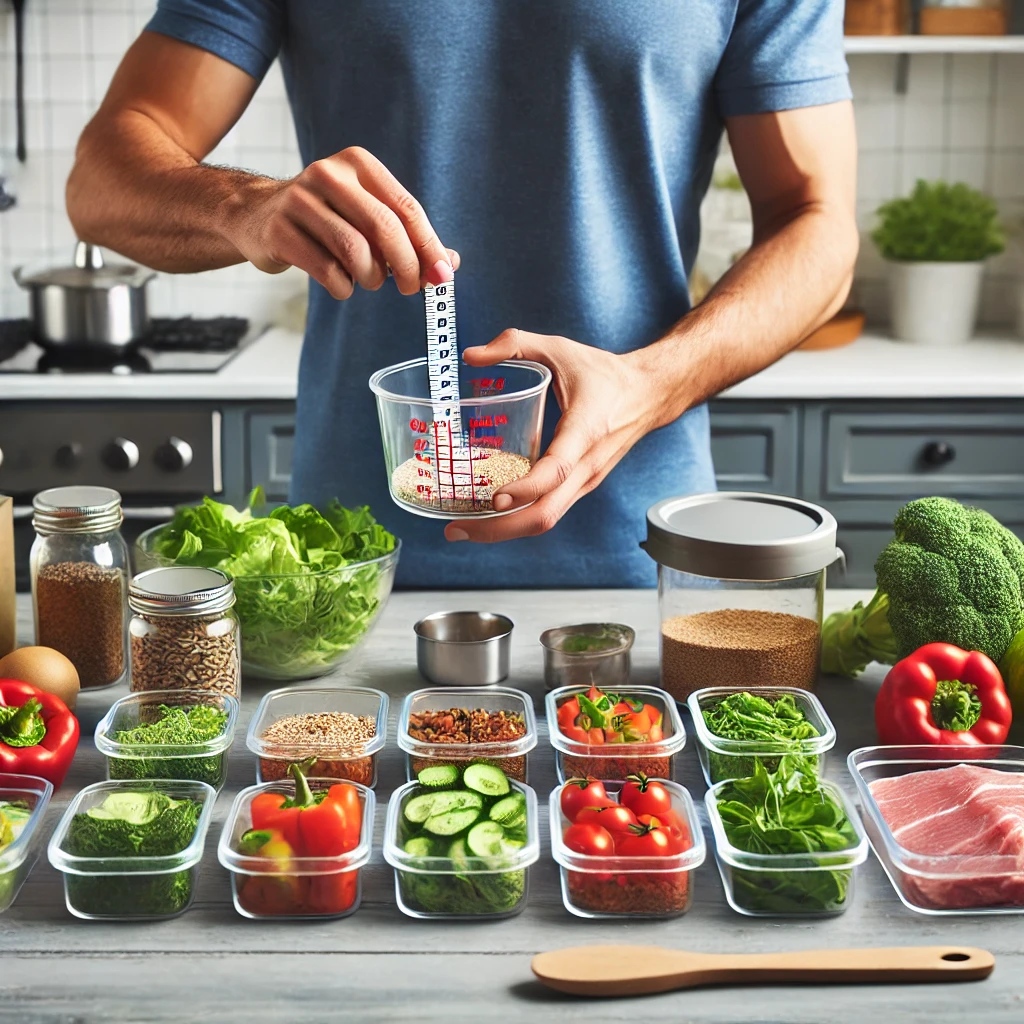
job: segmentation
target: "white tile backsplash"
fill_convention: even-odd
[[[864,237],[857,269],[856,296],[875,323],[889,316],[885,264],[868,237],[879,204],[912,188],[916,178],[961,180],[990,191],[1006,211],[1021,220],[1021,243],[987,267],[984,321],[1009,323],[1016,312],[1024,269],[1024,55],[914,55],[909,59],[906,95],[896,93],[900,57],[888,55],[851,55],[849,63],[856,108],[860,155],[857,215]],[[10,280],[10,270],[20,263],[67,261],[75,237],[62,203],[78,133],[105,93],[121,57],[151,15],[155,0],[30,0],[26,22],[26,97],[28,164],[16,163],[13,107],[6,85],[13,77],[13,24],[0,7],[0,170],[19,199],[17,207],[0,216],[0,316],[25,315],[26,297]],[[151,287],[151,305],[155,315],[242,315],[279,322],[295,315],[289,308],[305,288],[305,276],[294,270],[273,277],[243,265],[198,275],[160,275]],[[207,159],[288,178],[301,169],[283,78],[275,62],[243,117]]]

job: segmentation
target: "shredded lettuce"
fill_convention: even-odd
[[[345,571],[347,566],[380,558],[396,549],[396,538],[376,522],[367,506],[347,510],[335,499],[322,511],[309,504],[277,507],[265,517],[252,514],[264,501],[258,487],[243,510],[205,498],[200,505],[179,507],[172,521],[153,538],[149,549],[165,563],[216,568],[234,579],[243,662],[247,670],[271,678],[296,678],[323,673],[364,637],[389,594],[392,572],[390,565],[372,564]]]

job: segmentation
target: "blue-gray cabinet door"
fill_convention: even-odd
[[[797,495],[799,451],[799,411],[797,406],[721,401],[711,404],[711,448],[718,487],[724,490],[748,490]]]
[[[287,502],[290,481],[295,424],[294,413],[254,413],[249,415],[250,487],[263,486],[268,502]]]

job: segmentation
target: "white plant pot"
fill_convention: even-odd
[[[887,261],[890,289],[892,334],[900,340],[929,345],[958,345],[967,342],[973,335],[979,304],[984,262],[913,262]]]

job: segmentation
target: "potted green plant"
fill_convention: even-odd
[[[910,196],[888,201],[878,209],[879,224],[871,235],[882,255],[890,264],[889,278],[893,335],[901,340],[931,344],[959,344],[970,339],[976,320],[985,258],[1004,251],[1005,237],[994,201],[966,184],[918,181]]]

